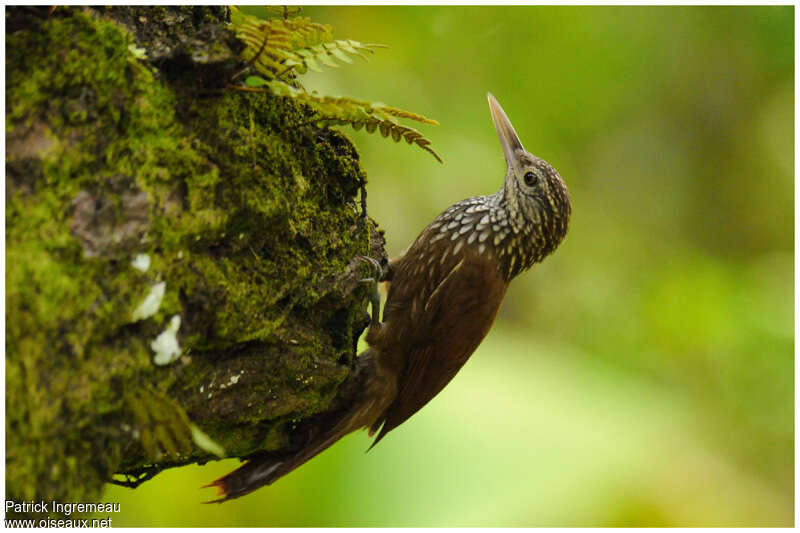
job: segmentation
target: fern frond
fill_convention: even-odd
[[[311,121],[319,125],[349,125],[356,130],[364,129],[370,133],[379,131],[383,137],[391,137],[396,143],[403,139],[409,144],[414,144],[428,152],[442,164],[442,159],[430,146],[431,142],[420,132],[397,122],[395,117],[402,117],[424,123],[438,125],[436,121],[420,115],[380,104],[376,104],[345,97],[323,96],[292,87],[280,81],[263,82],[257,85],[268,87],[273,93],[298,100],[312,108],[317,114]]]
[[[347,63],[354,62],[348,54],[356,55],[368,61],[368,57],[362,52],[374,53],[374,48],[380,45],[366,44],[351,40],[335,40],[329,42],[321,43],[313,47],[300,49],[291,52],[287,51],[283,53],[285,65],[293,67],[300,74],[304,74],[307,70],[322,71],[320,64],[333,68],[339,67],[335,60]]]
[[[438,126],[439,125],[438,121],[426,117],[418,114],[390,106],[380,103],[374,103],[364,102],[365,105],[369,105],[372,109],[386,116],[386,115],[413,120],[419,122]]]
[[[283,17],[264,20],[245,14],[236,8],[231,7],[231,23],[237,36],[246,46],[242,56],[248,63],[232,77],[231,81],[253,67],[264,77],[251,75],[245,79],[245,87],[228,84],[237,90],[256,91],[269,90],[275,94],[296,99],[311,108],[315,114],[310,122],[320,125],[349,125],[358,131],[363,128],[368,132],[380,131],[383,137],[391,137],[396,142],[402,140],[418,146],[431,154],[441,163],[441,158],[430,146],[431,142],[415,129],[400,124],[397,119],[405,119],[427,124],[438,125],[437,121],[421,115],[383,104],[342,97],[322,96],[313,92],[309,93],[298,84],[296,77],[310,70],[322,71],[324,67],[336,68],[341,63],[352,63],[355,55],[367,60],[367,53],[374,53],[374,49],[382,45],[364,44],[354,40],[334,40],[331,27],[316,23],[305,17],[288,18],[289,8],[271,9],[273,13]]]
[[[365,44],[352,40],[334,40],[331,27],[316,23],[305,17],[300,17],[263,20],[246,14],[234,7],[231,11],[231,22],[238,38],[247,45],[241,57],[252,64],[261,73],[271,79],[282,77],[292,71],[303,74],[309,70],[322,71],[323,66],[334,68],[340,65],[336,62],[352,63],[351,55],[367,59],[365,52],[374,53],[374,49],[381,45]]]

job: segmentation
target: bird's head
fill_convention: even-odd
[[[565,236],[571,211],[570,199],[566,185],[556,170],[546,161],[533,155],[525,150],[509,119],[500,105],[491,93],[488,93],[489,106],[505,157],[507,167],[503,191],[507,207],[512,217],[524,217],[526,225],[538,226],[538,228],[529,228],[547,239],[545,255],[554,249]]]

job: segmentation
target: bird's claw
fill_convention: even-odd
[[[383,273],[383,269],[379,261],[368,256],[358,255],[358,259],[367,263],[370,268],[372,276],[359,279],[360,283],[368,283],[372,286],[369,297],[372,310],[371,319],[371,325],[378,325],[380,322],[380,295],[378,289],[378,283]]]
[[[356,258],[367,263],[370,267],[372,269],[373,277],[376,280],[380,279],[380,275],[382,274],[383,270],[379,261],[373,258],[367,256],[361,255],[357,255]],[[364,281],[373,278],[365,278],[360,281]]]

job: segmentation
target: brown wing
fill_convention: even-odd
[[[384,328],[391,336],[384,339],[380,347],[382,362],[398,373],[398,393],[394,401],[372,427],[373,432],[383,423],[381,431],[373,445],[420,409],[445,387],[476,349],[491,327],[507,287],[493,257],[479,254],[476,249],[466,248],[459,254],[439,260],[442,255],[436,255],[433,262],[417,261],[413,264],[405,264],[403,259],[416,256],[413,249],[397,263],[387,299]]]

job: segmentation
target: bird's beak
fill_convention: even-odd
[[[488,100],[492,118],[500,140],[508,167],[512,169],[514,161],[518,158],[516,152],[524,149],[511,123],[500,105],[491,93],[487,93]]]

